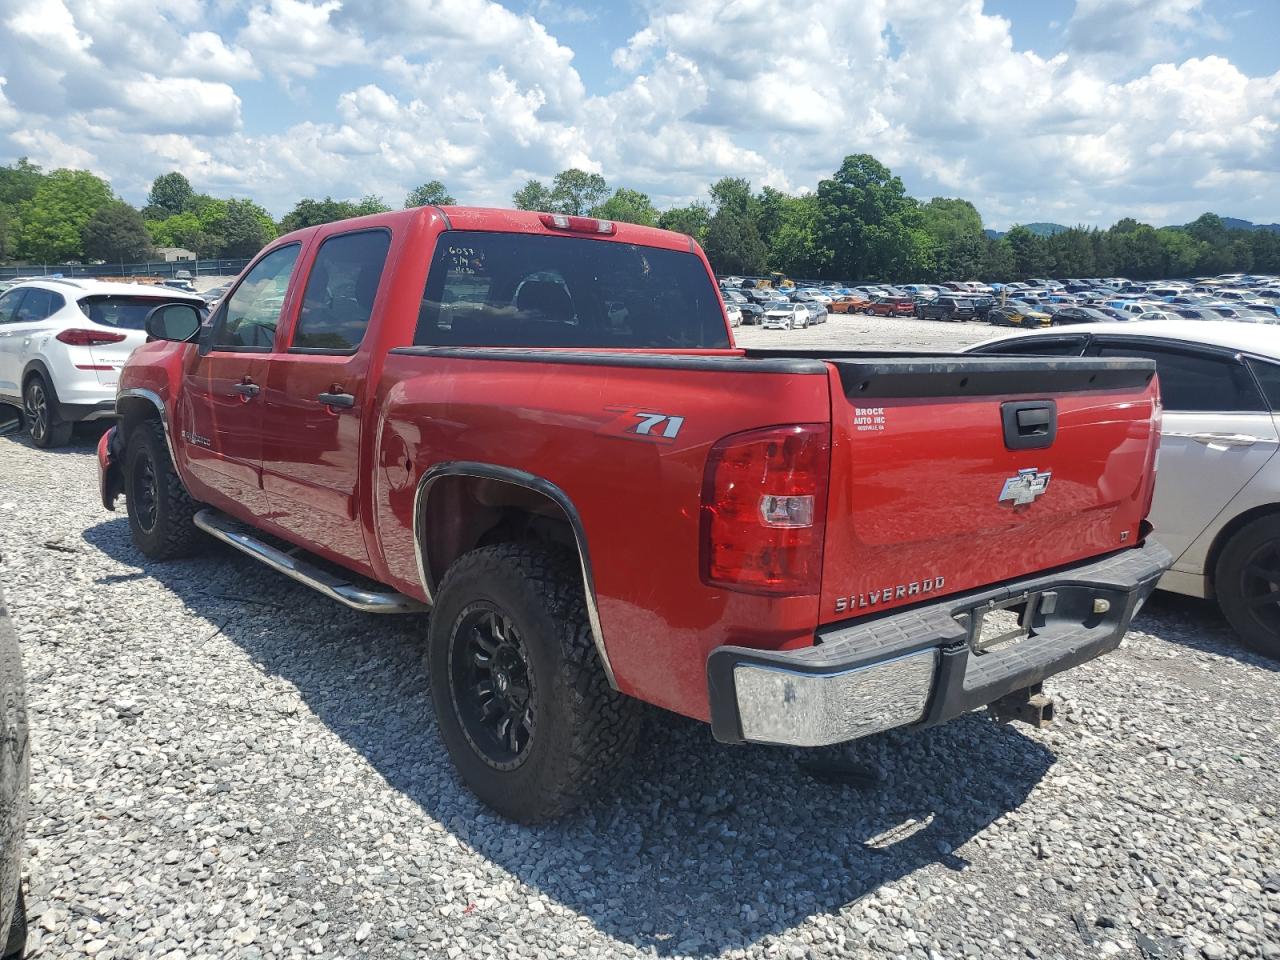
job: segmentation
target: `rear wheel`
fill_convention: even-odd
[[[56,396],[42,374],[36,373],[28,379],[24,392],[24,415],[31,440],[37,447],[51,448],[65,445],[71,440],[74,424],[61,422],[57,415],[58,406]]]
[[[177,474],[170,457],[161,424],[152,420],[138,425],[129,436],[125,457],[124,481],[127,511],[133,542],[138,549],[151,559],[162,560],[188,555],[197,547],[199,532],[192,519],[199,506],[189,495]]]
[[[636,703],[610,687],[595,649],[585,607],[580,570],[572,556],[536,546],[507,544],[478,549],[458,559],[444,576],[431,616],[427,658],[433,701],[443,741],[464,783],[479,799],[507,818],[530,824],[563,815],[592,794],[612,784],[635,742],[637,722]]]
[[[1248,647],[1268,657],[1280,659],[1280,515],[1257,520],[1237,532],[1226,545],[1218,559],[1215,575],[1215,587],[1219,604],[1227,620]]]

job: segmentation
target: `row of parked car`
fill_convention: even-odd
[[[1280,323],[1280,276],[1228,274],[1222,276],[1144,283],[1121,278],[1039,279],[1003,284],[957,281],[941,284],[868,285],[852,287],[831,284],[776,287],[750,278],[725,277],[719,282],[733,323],[762,323],[767,312],[783,312],[787,304],[820,305],[826,313],[857,313],[884,316],[907,316],[940,321],[977,321],[1022,328],[1114,321],[1182,319]]]

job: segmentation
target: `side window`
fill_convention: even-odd
[[[41,288],[32,287],[27,289],[27,294],[16,311],[14,317],[14,322],[37,322],[48,317],[65,305],[65,300],[60,294]]]
[[[1083,338],[1042,337],[1023,337],[997,343],[985,348],[980,352],[1003,355],[1032,356],[1080,356],[1085,342]]]
[[[15,319],[15,315],[26,288],[19,288],[7,291],[0,297],[0,324],[11,322]]]
[[[1272,411],[1280,411],[1280,364],[1251,358],[1247,361],[1258,382]]]
[[[210,343],[212,349],[268,351],[273,347],[275,331],[279,320],[292,271],[300,250],[300,244],[292,244],[273,251],[258,262],[225,302],[215,319]]]
[[[292,347],[351,352],[359,346],[369,322],[390,244],[390,234],[384,230],[373,230],[330,237],[320,248],[309,275]]]
[[[1156,361],[1162,399],[1165,409],[1171,412],[1242,412],[1263,411],[1267,408],[1249,371],[1243,363],[1232,358],[1188,350],[1180,350],[1141,343],[1113,343],[1100,345],[1097,355],[1105,357],[1139,357]]]

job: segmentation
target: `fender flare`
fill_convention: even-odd
[[[578,511],[563,490],[544,478],[515,468],[474,461],[449,461],[437,464],[428,469],[419,480],[414,496],[414,549],[419,579],[429,603],[434,603],[435,584],[424,551],[426,509],[431,489],[436,480],[448,476],[467,476],[513,484],[529,489],[551,500],[563,511],[573,531],[582,573],[585,603],[594,643],[607,679],[611,687],[616,690],[617,684],[608,654],[599,617],[592,565],[589,556],[586,533]]]
[[[123,419],[124,412],[121,405],[121,401],[135,399],[146,401],[154,407],[161,423],[165,441],[172,462],[176,471],[178,462],[172,440],[169,420],[165,403],[158,393],[149,389],[137,387],[132,387],[119,390],[116,399],[116,412],[118,418]]]

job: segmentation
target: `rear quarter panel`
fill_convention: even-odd
[[[404,592],[421,597],[413,541],[413,502],[419,478],[433,465],[454,461],[478,461],[534,473],[560,488],[574,504],[585,527],[603,636],[620,690],[658,705],[708,720],[705,661],[712,648],[725,643],[774,648],[811,643],[817,616],[817,595],[773,598],[729,592],[704,585],[700,575],[700,497],[709,447],[728,434],[775,424],[828,421],[830,410],[826,372],[813,374],[701,371],[393,355],[388,357],[379,389],[384,412],[377,439],[374,500],[375,522],[388,579]],[[626,435],[639,410],[684,418],[677,437],[665,442]]]

